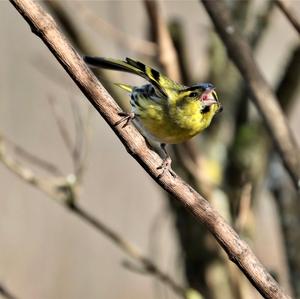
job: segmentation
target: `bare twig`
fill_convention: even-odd
[[[75,128],[75,140],[72,155],[73,164],[74,172],[78,180],[81,180],[85,168],[85,164],[87,156],[88,134],[90,122],[90,107],[89,105],[88,116],[85,123],[79,109],[78,103],[76,103],[70,99],[71,104],[72,108]]]
[[[145,271],[145,269],[128,260],[124,260],[123,262],[122,260],[122,266],[126,269],[135,273],[145,275],[149,274],[149,272]]]
[[[115,27],[101,18],[93,11],[84,3],[77,2],[73,2],[72,5],[78,6],[77,12],[85,21],[89,25],[95,30],[99,32],[103,33],[115,40],[121,43],[121,45],[133,51],[142,55],[154,56],[157,52],[157,45],[153,42],[137,38],[133,36],[129,35]]]
[[[76,189],[78,182],[76,176],[70,175],[66,177],[48,178],[39,178],[30,168],[26,167],[17,161],[8,154],[5,147],[4,139],[0,136],[0,160],[9,170],[27,183],[33,186],[61,204],[62,204],[84,221],[91,225],[113,242],[125,253],[136,261],[141,264],[144,274],[149,274],[154,276],[167,285],[183,298],[186,298],[186,290],[172,279],[169,275],[160,270],[149,258],[145,256],[133,245],[98,219],[93,216],[75,203]],[[5,289],[0,286],[0,294],[6,295]],[[14,297],[6,297],[10,299]]]
[[[288,114],[295,98],[300,81],[300,43],[292,52],[290,57],[288,61],[283,75],[278,85],[276,92],[278,98],[283,109],[285,110]]]
[[[80,117],[81,127],[82,125],[80,132],[76,131],[76,133],[80,135],[76,137],[78,138],[76,139],[82,139],[81,144],[81,146],[79,152],[79,160],[77,160],[73,161],[74,167],[74,172],[76,176],[78,181],[81,182],[87,165],[87,161],[89,149],[91,138],[91,121],[92,117],[93,107],[89,106],[88,109],[86,117],[83,119],[81,115],[77,115]]]
[[[14,152],[24,159],[33,164],[56,176],[63,176],[62,172],[57,166],[46,160],[36,156],[36,155],[30,152],[21,146],[17,144],[12,140],[6,136],[4,136],[1,132],[0,136],[0,144],[2,143],[1,142],[5,142],[11,147]]]
[[[77,181],[75,176],[73,180],[71,175],[65,177],[49,179],[42,179],[36,176],[33,171],[25,167],[20,163],[16,161],[7,154],[4,148],[4,145],[0,138],[0,160],[9,170],[27,183],[35,187],[78,216],[79,218],[95,228],[99,232],[104,235],[122,250],[126,254],[140,264],[146,274],[150,274],[154,276],[174,290],[174,292],[184,298],[186,298],[186,290],[176,282],[167,274],[161,270],[150,259],[144,255],[133,245],[109,227],[109,226],[97,219],[81,207],[76,204],[76,197]],[[0,295],[2,290],[0,284]]]
[[[167,285],[183,298],[186,298],[186,292],[185,288],[176,283],[170,276],[161,270],[147,257],[140,252],[135,246],[130,243],[104,223],[92,216],[92,215],[76,204],[76,193],[78,182],[77,177],[71,174],[65,177],[47,178],[40,178],[30,169],[14,159],[7,153],[4,141],[0,135],[0,161],[5,166],[13,173],[27,183],[33,186],[47,195],[71,211],[84,221],[91,225],[99,232],[103,234],[120,248],[125,253],[139,263],[143,269],[143,272],[154,276]],[[0,293],[5,290],[0,287]],[[14,297],[6,297],[10,299]]]
[[[235,226],[238,231],[241,232],[244,230],[246,222],[248,217],[251,212],[252,189],[252,184],[248,182],[243,187],[241,192],[239,208],[238,214],[235,221]]]
[[[57,106],[57,100],[52,97],[49,97],[49,101],[59,130],[59,132],[68,151],[71,157],[75,176],[76,176],[77,180],[81,180],[84,168],[85,168],[86,154],[86,147],[88,140],[87,134],[88,135],[89,120],[87,117],[87,121],[85,124],[79,110],[78,104],[70,97],[70,102],[72,109],[73,113],[73,117],[75,129],[75,141],[73,142],[63,116],[60,112]],[[90,113],[87,114],[90,115]]]
[[[263,117],[276,146],[286,168],[292,179],[295,186],[298,191],[300,190],[300,166],[299,151],[293,136],[291,132],[285,117],[271,88],[258,68],[249,45],[246,40],[242,37],[233,23],[228,9],[223,0],[216,1],[202,0],[202,1],[227,49],[228,53],[243,77],[249,89],[251,96],[259,111]]]
[[[237,234],[205,199],[178,177],[174,178],[171,174],[166,173],[158,178],[160,173],[157,168],[161,165],[162,161],[157,154],[148,148],[144,139],[133,125],[129,125],[124,128],[116,127],[114,124],[120,119],[118,115],[120,109],[111,97],[105,90],[97,79],[87,67],[81,58],[71,46],[59,30],[53,19],[35,2],[28,0],[11,0],[11,2],[29,24],[33,32],[39,36],[69,74],[88,99],[111,127],[122,142],[127,150],[142,166],[151,176],[154,180],[177,200],[182,204],[202,222],[213,235],[227,253],[229,257],[244,273],[260,293],[266,298],[279,299],[291,298],[283,292],[277,283],[261,264],[253,253],[249,246],[239,238]]]
[[[82,208],[75,204],[70,206],[71,211],[77,215],[83,220],[94,227],[98,231],[99,231],[107,237],[113,242],[124,252],[129,256],[139,263],[140,263],[145,273],[150,274],[156,277],[174,290],[174,292],[184,298],[186,297],[186,290],[181,286],[174,281],[169,275],[165,273],[156,266],[149,258],[145,256],[134,246],[118,234],[111,229],[105,224],[91,215]]]
[[[48,98],[59,132],[66,147],[71,157],[75,176],[76,176],[78,181],[80,181],[83,175],[86,164],[89,141],[90,129],[90,124],[92,108],[93,107],[89,106],[86,119],[84,120],[80,113],[78,105],[71,96],[69,100],[72,108],[73,114],[73,118],[75,129],[75,139],[73,143],[71,135],[67,126],[64,118],[57,104],[57,100],[53,96],[49,96]],[[56,75],[50,74],[48,65],[44,65],[42,68],[40,63],[34,65],[43,75],[50,79],[54,83],[58,84],[62,87],[66,85],[67,80],[63,80],[62,78],[57,79]],[[38,159],[34,155],[31,159]],[[49,171],[51,170],[49,164]],[[30,156],[30,153],[26,154]],[[46,164],[46,161],[43,162]]]
[[[67,149],[70,154],[74,153],[73,152],[73,146],[72,141],[69,130],[67,128],[67,124],[66,126],[65,120],[63,116],[58,109],[57,104],[57,100],[53,97],[52,96],[48,98],[56,123],[60,134]]]
[[[288,4],[286,0],[275,0],[275,2],[277,5],[285,15],[290,22],[298,33],[300,36],[300,24],[299,17],[296,16],[294,12]]]
[[[24,180],[28,183],[36,187],[47,194],[52,196],[56,193],[56,189],[61,186],[63,179],[58,177],[55,181],[49,178],[43,179],[39,177],[30,169],[24,166],[13,158],[7,153],[4,141],[0,135],[0,160],[3,164],[7,168],[14,173],[19,177]]]
[[[266,31],[269,26],[273,13],[275,5],[273,0],[268,0],[265,4],[265,6],[261,9],[256,17],[256,20],[255,25],[252,31],[248,34],[249,36],[249,42],[254,52],[258,45],[261,41],[264,36]]]
[[[153,28],[153,32],[158,45],[159,59],[160,63],[166,72],[166,74],[176,82],[181,82],[181,76],[178,59],[177,57],[177,53],[175,49],[166,23],[162,16],[161,11],[159,7],[159,3],[155,0],[145,0],[144,2],[149,16],[151,25]]]
[[[44,2],[47,7],[55,17],[61,25],[76,47],[81,53],[97,53],[99,56],[99,47],[94,45],[96,43],[91,43],[84,32],[82,32],[81,28],[78,24],[77,20],[70,13],[66,8],[63,1],[55,0],[45,0]],[[119,88],[112,88],[111,82],[119,82],[119,75],[116,71],[113,75],[110,73],[104,72],[99,68],[92,71],[101,78],[101,82],[110,93],[117,99],[119,104],[123,107],[127,107],[127,102],[122,101],[123,97],[123,93],[121,93]]]
[[[3,296],[3,299],[17,299],[17,297],[12,294],[8,289],[1,284],[0,285],[0,294],[2,298]]]

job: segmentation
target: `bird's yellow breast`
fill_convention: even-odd
[[[194,101],[181,105],[168,105],[167,103],[164,105],[153,102],[149,103],[149,100],[145,99],[146,100],[139,100],[138,119],[142,126],[158,141],[164,143],[174,144],[183,142],[191,138],[209,126],[212,119],[218,109],[217,105],[212,105],[209,111],[205,113],[201,112],[201,105],[200,101]]]

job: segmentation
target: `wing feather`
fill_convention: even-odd
[[[83,60],[91,66],[104,68],[114,70],[123,71],[131,73],[138,75],[142,77],[152,84],[164,97],[168,98],[175,93],[173,91],[179,90],[183,88],[183,86],[173,81],[167,77],[163,75],[156,70],[148,66],[141,62],[134,60],[130,58],[126,58],[125,60],[119,60],[107,58],[97,57],[83,56]]]

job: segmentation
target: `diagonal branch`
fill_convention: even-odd
[[[14,173],[20,178],[24,180],[28,183],[34,186],[49,195],[53,196],[58,188],[62,185],[64,181],[64,177],[58,177],[54,180],[49,178],[41,178],[36,175],[32,170],[28,168],[23,166],[23,165],[8,154],[6,149],[4,140],[0,134],[0,162],[2,162],[5,167]]]
[[[275,2],[277,5],[285,15],[289,21],[293,26],[300,36],[300,23],[299,19],[295,14],[295,13],[292,9],[288,4],[286,0],[276,0]]]
[[[148,148],[144,139],[132,124],[124,128],[113,126],[119,119],[118,113],[120,109],[115,102],[88,68],[75,50],[71,46],[59,30],[53,19],[36,3],[30,0],[11,0],[11,2],[28,23],[31,27],[32,31],[39,36],[92,104],[114,131],[127,150],[142,166],[157,183],[190,211],[198,220],[202,222],[213,235],[227,253],[229,257],[244,273],[255,287],[265,298],[282,299],[290,298],[279,286],[258,260],[250,248],[225,221],[209,203],[178,176],[175,179],[171,174],[167,173],[158,179],[159,172],[156,168],[161,165],[161,160],[157,154]]]
[[[187,290],[178,284],[167,274],[158,268],[149,258],[145,256],[134,246],[110,228],[105,224],[98,219],[94,217],[89,213],[75,203],[72,203],[72,205],[68,206],[72,212],[78,216],[84,221],[102,233],[124,252],[136,261],[139,262],[142,267],[143,272],[154,276],[167,285],[178,295],[183,298],[187,298]]]
[[[184,299],[188,298],[188,290],[179,284],[168,274],[162,270],[136,247],[115,231],[103,222],[92,215],[83,208],[76,204],[76,192],[78,181],[76,177],[72,174],[65,177],[56,177],[44,179],[40,178],[31,170],[12,158],[6,151],[4,142],[0,137],[0,162],[21,179],[41,191],[54,200],[62,205],[92,227],[105,236],[126,254],[140,264],[144,273],[152,275],[171,288],[179,296]],[[14,298],[0,283],[0,295],[2,295],[8,299],[12,299]]]
[[[290,175],[297,190],[300,191],[300,167],[299,150],[277,99],[271,88],[263,76],[254,59],[253,54],[249,45],[245,38],[243,38],[239,32],[238,28],[235,27],[231,18],[229,10],[223,0],[216,1],[202,0],[202,1],[222,40],[227,49],[229,55],[239,70],[245,81],[250,92],[251,97],[263,118],[277,148],[285,167]]]
[[[11,290],[9,290],[1,284],[0,285],[0,291],[1,299],[3,296],[3,299],[17,299],[17,297],[13,295],[10,291]]]
[[[11,139],[0,132],[0,162],[1,160],[1,154],[3,150],[3,143],[7,143],[12,149],[12,150],[22,158],[44,170],[56,176],[63,176],[62,172],[57,166],[46,160],[37,156],[16,143]]]

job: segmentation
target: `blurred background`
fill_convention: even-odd
[[[10,3],[0,1],[0,53],[2,58],[0,74],[0,298],[39,299],[146,298],[252,298],[261,297],[231,262],[202,225],[164,193],[127,152],[111,130],[91,106],[42,42],[37,38]],[[212,82],[216,87],[225,111],[214,119],[212,126],[204,133],[185,144],[172,147],[173,166],[176,172],[208,199],[249,244],[262,262],[286,291],[296,298],[300,298],[300,203],[290,179],[273,147],[271,139],[260,116],[250,101],[243,80],[229,59],[202,4],[197,1],[62,1],[39,2],[53,16],[79,52],[83,54],[117,58],[132,57],[152,66],[187,85],[197,82]],[[258,65],[277,95],[299,145],[300,81],[300,49],[299,36],[274,1],[246,1],[226,1],[237,26],[247,38],[252,48]],[[123,73],[98,71],[96,76],[124,109],[129,109],[129,97],[111,83],[120,82],[137,85],[143,82],[140,78]],[[163,272],[168,274],[171,281],[165,282],[126,247],[113,241],[120,240],[134,245],[141,254],[149,259]],[[290,1],[292,11],[300,17],[300,1]],[[64,205],[74,199],[81,209],[75,211]],[[91,223],[91,216],[102,224],[95,229]]]

